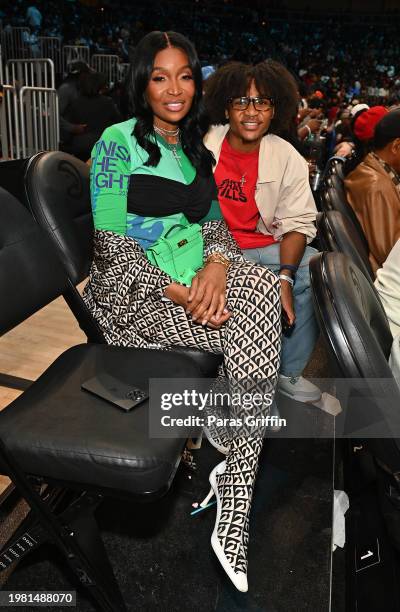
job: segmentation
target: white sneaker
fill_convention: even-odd
[[[278,417],[272,421],[271,425],[267,425],[267,429],[272,432],[279,432],[281,429],[281,425],[280,425],[278,420],[276,419],[280,419],[280,413],[275,400],[271,404],[269,417]]]
[[[279,377],[278,388],[281,393],[297,401],[305,403],[311,403],[319,401],[321,397],[321,392],[318,387],[301,376],[295,377],[289,377],[280,374]]]

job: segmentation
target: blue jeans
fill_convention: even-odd
[[[309,263],[310,258],[318,252],[313,247],[306,247],[303,257],[296,275],[296,281],[293,289],[294,305],[296,316],[296,321],[294,329],[290,337],[283,336],[280,373],[286,376],[300,376],[308,362],[318,338],[319,332],[314,313],[310,286]],[[266,247],[243,250],[244,259],[266,266],[275,273],[279,273],[280,261],[280,244],[276,243]]]

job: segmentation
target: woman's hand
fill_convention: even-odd
[[[177,283],[173,283],[167,287],[164,292],[165,296],[172,300],[176,304],[182,306],[186,310],[188,302],[189,288],[184,286]]]
[[[165,289],[165,295],[170,299],[176,304],[181,306],[187,311],[188,304],[189,288],[181,285],[177,283],[173,283]],[[217,320],[216,315],[211,316],[207,323],[207,327],[215,330],[220,329],[221,326],[230,318],[231,314],[225,307],[220,317]]]
[[[192,316],[193,321],[197,321],[204,325],[211,323],[210,327],[217,328],[226,320],[224,312],[226,301],[226,271],[224,266],[219,263],[208,263],[205,267],[200,270],[193,279],[188,298],[188,303],[186,312]],[[224,320],[221,319],[224,313]]]
[[[292,287],[288,281],[281,279],[281,300],[282,310],[285,312],[289,325],[293,325],[295,321],[296,317],[294,309],[294,304]]]
[[[220,316],[218,320],[216,320],[215,316],[212,316],[207,323],[207,327],[216,330],[220,329],[225,322],[231,317],[231,312],[230,312],[225,308],[223,311],[222,315]]]

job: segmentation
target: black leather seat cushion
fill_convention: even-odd
[[[221,354],[209,353],[198,349],[176,346],[173,349],[174,354],[178,353],[191,358],[196,364],[203,376],[211,378],[215,377],[217,373],[218,367],[223,361],[223,355]]]
[[[339,210],[333,210],[322,213],[317,216],[317,227],[322,246],[324,250],[341,252],[349,257],[365,275],[367,279],[373,280],[374,276],[370,264],[367,250],[350,218],[344,215]]]
[[[148,401],[129,411],[125,412],[109,403],[81,390],[81,383],[92,377],[100,369],[123,381],[147,389],[149,378],[197,378],[199,391],[209,384],[201,375],[196,364],[186,357],[165,351],[125,348],[91,344],[73,347],[60,356],[40,378],[26,392],[0,413],[0,436],[6,447],[26,473],[58,481],[92,486],[136,495],[165,493],[175,473],[185,441],[180,430],[175,430],[175,438],[157,439],[149,436],[149,422]],[[187,415],[187,408],[181,407],[180,416]]]

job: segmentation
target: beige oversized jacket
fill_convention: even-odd
[[[267,135],[262,138],[260,146],[258,177],[255,198],[260,214],[257,230],[261,233],[274,236],[275,240],[280,240],[284,234],[294,231],[304,234],[309,244],[316,235],[314,222],[316,217],[316,208],[314,200],[309,184],[309,176],[307,163],[295,149],[286,141],[275,135]],[[211,127],[204,140],[206,146],[214,154],[217,164],[219,159],[223,141],[229,129],[228,125]]]

